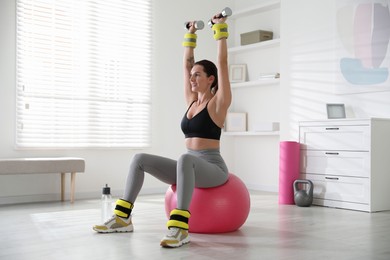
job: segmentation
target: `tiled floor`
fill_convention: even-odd
[[[151,259],[234,259],[238,260],[253,259],[354,259],[390,259],[390,212],[369,213],[313,206],[308,208],[303,208],[292,205],[278,205],[277,193],[251,192],[251,211],[246,223],[239,231],[223,234],[191,234],[191,243],[177,249],[167,249],[159,247],[159,242],[166,232],[165,224],[164,195],[141,195],[135,205],[133,220],[135,228],[134,233],[110,234],[96,234],[91,227],[100,223],[100,200],[78,200],[73,205],[68,202],[62,202],[0,206],[0,259],[14,260],[19,259],[37,260],[70,259],[105,259]]]

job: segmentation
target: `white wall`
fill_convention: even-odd
[[[336,29],[336,14],[340,4],[353,2],[352,0],[334,1],[310,0],[282,0],[281,17],[281,67],[280,106],[277,101],[271,109],[280,110],[281,140],[297,140],[298,135],[297,130],[298,122],[302,120],[326,118],[325,103],[346,103],[348,117],[390,117],[390,91],[342,95],[335,94],[334,87],[344,83],[340,80],[337,63],[339,52]],[[184,152],[183,139],[179,126],[185,107],[182,97],[182,80],[181,76],[183,20],[203,18],[206,22],[212,14],[226,6],[241,8],[258,4],[259,0],[246,0],[216,1],[200,0],[195,2],[187,0],[154,0],[154,11],[153,95],[152,136],[152,147],[143,151],[175,158]],[[52,150],[39,151],[35,150],[16,150],[14,146],[15,100],[15,0],[0,0],[0,157],[47,156],[78,156],[86,158],[86,172],[77,176],[76,189],[76,198],[98,197],[102,186],[109,182],[115,196],[121,196],[130,158],[137,150],[108,149]],[[278,137],[241,137],[237,138],[223,137],[221,150],[231,170],[241,176],[250,187],[267,190],[277,190],[278,180],[277,164],[278,144]],[[28,176],[0,176],[0,203],[59,199],[60,176],[44,176],[40,175]],[[215,44],[210,30],[206,28],[199,32],[197,58],[215,59]],[[147,176],[143,192],[148,193],[165,191],[167,187]]]
[[[325,103],[344,103],[346,107],[347,117],[354,118],[381,117],[390,117],[390,91],[347,94],[339,94],[338,88],[356,88],[369,90],[371,87],[363,87],[351,86],[341,76],[339,66],[340,57],[345,54],[340,42],[340,37],[337,30],[337,13],[343,6],[361,3],[390,3],[390,1],[373,1],[367,0],[359,1],[345,0],[341,1],[301,0],[288,1],[282,0],[282,28],[281,61],[282,67],[281,102],[282,128],[281,139],[298,140],[298,122],[304,120],[327,119]],[[384,62],[389,68],[390,60],[389,52]],[[390,90],[390,84],[387,80],[387,89]]]
[[[351,21],[346,17],[337,13],[346,5],[354,5],[364,3],[375,3],[390,4],[389,0],[363,0],[359,1],[349,0],[335,0],[331,1],[315,0],[281,0],[280,27],[280,35],[276,28],[276,35],[281,37],[280,56],[280,63],[281,81],[279,94],[275,95],[275,87],[266,89],[254,89],[247,92],[234,95],[234,100],[239,101],[234,108],[238,110],[244,107],[247,111],[253,105],[258,111],[249,111],[248,115],[255,115],[262,121],[281,121],[281,137],[227,137],[232,148],[230,152],[233,172],[237,173],[250,188],[263,190],[278,191],[278,141],[293,140],[298,141],[298,121],[308,120],[327,119],[326,103],[345,103],[348,118],[390,117],[390,80],[373,88],[388,89],[381,92],[369,92],[374,86],[358,86],[349,84],[340,74],[340,58],[349,55],[344,49],[341,43],[337,28],[338,22],[343,25]],[[268,26],[273,22],[271,17],[265,18],[267,14],[262,13],[256,21],[248,22],[248,28],[257,29],[252,26]],[[272,67],[276,64],[272,57],[253,53],[253,57],[266,61],[268,67]],[[260,1],[249,1],[237,2],[236,7],[241,8],[257,5]],[[383,63],[384,67],[390,68],[390,45],[386,57]],[[246,57],[242,62],[247,62],[251,59]],[[274,111],[281,113],[276,116]],[[350,93],[364,91],[365,93]],[[258,65],[257,69],[264,69]]]
[[[76,176],[76,198],[95,198],[100,196],[101,188],[106,182],[110,185],[114,196],[118,196],[122,194],[130,160],[133,154],[139,152],[148,152],[176,158],[184,151],[183,135],[180,130],[180,121],[185,109],[182,92],[182,48],[181,44],[184,32],[183,23],[189,19],[202,19],[206,21],[215,13],[227,5],[231,1],[214,1],[200,0],[195,2],[187,0],[178,1],[172,0],[160,1],[154,0],[153,21],[154,25],[153,52],[153,83],[152,100],[153,104],[152,119],[152,146],[148,149],[142,150],[114,149],[43,150],[16,150],[14,144],[15,134],[15,5],[16,0],[0,0],[0,141],[0,158],[15,157],[60,156],[74,156],[86,158],[86,172]],[[59,199],[60,175],[54,175],[12,176],[0,176],[0,203],[25,202]],[[206,58],[214,60],[216,53],[216,45],[209,27],[198,33],[199,38],[196,58]],[[167,186],[146,175],[143,193],[165,192]]]

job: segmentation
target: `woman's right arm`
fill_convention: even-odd
[[[184,93],[187,106],[189,106],[197,97],[196,93],[192,91],[191,84],[190,85],[191,70],[193,66],[195,61],[194,56],[194,48],[196,47],[189,46],[185,46],[184,48],[183,63],[183,68],[184,76],[183,74],[184,86]],[[196,29],[191,21],[190,25],[191,25],[189,29],[188,34],[191,34],[195,35]]]

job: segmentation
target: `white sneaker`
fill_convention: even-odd
[[[163,247],[167,247],[171,248],[175,247],[179,247],[190,242],[188,231],[180,228],[174,227],[170,227],[169,232],[161,241],[160,244]]]
[[[120,217],[116,215],[114,215],[102,225],[95,225],[92,229],[100,233],[105,233],[124,232],[132,232],[133,230],[133,225],[130,217],[126,219]]]

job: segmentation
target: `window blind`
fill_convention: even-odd
[[[17,0],[16,95],[16,147],[50,148],[111,147],[142,148],[150,145],[151,87],[151,0],[116,0],[104,1],[82,0]]]

